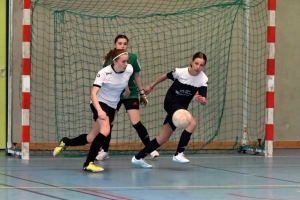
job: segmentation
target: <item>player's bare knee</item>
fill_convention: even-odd
[[[191,121],[188,127],[186,128],[194,130],[197,126],[197,122],[195,118],[193,116],[191,120]]]
[[[103,127],[102,127],[100,131],[103,135],[107,137],[110,133],[110,125],[108,125]]]
[[[159,145],[164,145],[162,144],[166,143],[169,139],[170,138],[159,136],[157,137],[156,138],[156,139]]]

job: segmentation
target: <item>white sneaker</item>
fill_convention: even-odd
[[[101,161],[109,158],[109,153],[104,151],[103,149],[99,152],[98,153],[97,157],[96,155],[96,160]]]
[[[149,154],[152,156],[150,157],[155,158],[159,156],[159,153],[155,150]]]
[[[181,163],[184,164],[191,162],[187,159],[186,159],[183,153],[182,151],[182,153],[178,153],[178,155],[177,156],[173,156],[173,159],[171,159],[175,162]]]
[[[139,160],[135,158],[135,157],[134,155],[131,161],[132,164],[139,166],[143,168],[149,168],[147,169],[152,168],[152,165],[150,165],[143,159],[142,158],[140,159]]]

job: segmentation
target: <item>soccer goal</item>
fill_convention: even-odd
[[[22,99],[26,98],[24,87],[30,94],[30,104],[23,106],[23,116],[25,125],[23,129],[23,145],[30,153],[51,151],[62,137],[74,137],[90,131],[93,121],[89,105],[89,96],[91,87],[105,55],[113,46],[114,38],[119,34],[125,34],[129,39],[129,51],[137,55],[142,67],[141,74],[144,86],[150,83],[160,75],[171,71],[176,68],[188,66],[195,52],[202,51],[207,55],[208,60],[205,71],[209,79],[208,94],[208,102],[206,106],[201,106],[195,102],[191,103],[189,110],[198,121],[198,125],[193,134],[187,149],[194,152],[210,149],[217,150],[235,150],[246,145],[257,145],[265,140],[266,110],[266,68],[268,53],[267,37],[268,15],[268,0],[175,0],[159,1],[129,0],[125,1],[117,0],[89,0],[85,1],[71,0],[33,0],[23,8],[29,9],[29,18],[24,20],[29,24],[30,34],[25,36],[29,51],[28,56],[23,62],[23,92]],[[110,150],[120,154],[140,150],[143,145],[131,124],[122,106],[112,129],[112,137]],[[164,96],[172,81],[166,81],[156,87],[148,97],[149,102],[147,106],[141,108],[141,118],[152,139],[159,134],[165,115],[163,108]],[[160,147],[160,151],[176,149],[181,130],[177,130],[166,144]],[[74,155],[82,150],[87,150],[88,146],[73,148],[68,148],[67,154]],[[26,89],[26,81],[30,82]],[[28,14],[25,10],[25,19]],[[28,64],[30,70],[26,71]]]

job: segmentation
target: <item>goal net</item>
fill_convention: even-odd
[[[125,34],[129,39],[129,51],[137,55],[142,67],[141,73],[143,85],[151,83],[160,75],[181,67],[188,67],[195,52],[202,51],[207,55],[208,61],[204,71],[209,79],[207,105],[201,106],[193,101],[188,109],[197,120],[198,124],[187,149],[195,152],[204,149],[235,149],[240,145],[245,133],[247,142],[253,142],[264,138],[265,110],[266,67],[267,49],[266,41],[267,13],[267,4],[265,0],[199,0],[168,0],[164,1],[152,0],[148,1],[138,0],[89,0],[85,1],[71,0],[33,0],[31,6],[31,64],[30,149],[35,150],[52,150],[62,137],[75,137],[89,132],[93,123],[89,102],[90,91],[97,72],[101,69],[101,64],[108,51],[113,48],[114,38],[119,34]],[[159,134],[166,114],[163,108],[163,102],[165,94],[172,81],[163,81],[148,96],[149,104],[145,107],[141,107],[141,120],[149,132],[151,140]],[[140,150],[143,146],[123,107],[120,108],[112,131],[111,150],[120,153]],[[159,148],[162,150],[175,150],[182,130],[176,130],[168,143]],[[67,148],[71,150],[87,150],[87,147]],[[74,153],[79,151],[69,151],[70,155]]]

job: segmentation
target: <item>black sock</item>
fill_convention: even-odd
[[[133,126],[138,134],[144,145],[146,146],[150,141],[149,135],[146,128],[145,128],[143,124],[139,121],[137,124],[133,125]]]
[[[181,135],[178,145],[178,147],[176,151],[175,156],[179,154],[177,153],[182,153],[186,148],[187,145],[190,140],[191,134],[193,133],[190,133],[185,130],[184,130]]]
[[[80,146],[88,144],[87,138],[87,134],[83,134],[81,135],[80,135],[77,137],[71,139],[67,138],[63,138],[62,140],[66,145],[67,146]]]
[[[104,142],[103,140],[102,149],[106,152],[108,152],[109,147],[111,138],[111,132],[113,125],[110,125],[110,132],[108,136],[106,138]]]
[[[99,150],[101,147],[101,145],[106,138],[106,136],[105,136],[101,133],[99,133],[94,139],[92,143],[91,144],[88,155],[87,156],[86,163],[85,161],[84,166],[88,166],[89,163],[94,161],[97,155]]]
[[[154,139],[146,145],[146,147],[139,152],[139,153],[135,155],[135,158],[138,159],[144,158],[153,151],[155,150],[160,146],[157,141],[156,138]]]

